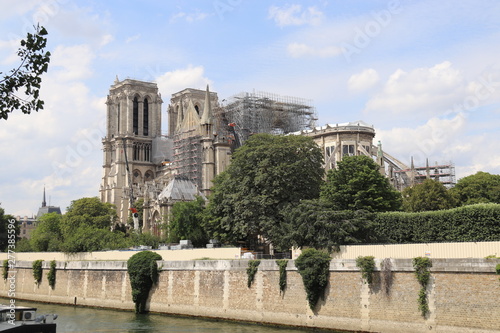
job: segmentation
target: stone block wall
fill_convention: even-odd
[[[309,307],[302,280],[292,261],[287,266],[287,288],[283,294],[279,288],[279,270],[274,260],[262,260],[252,286],[248,288],[246,271],[248,260],[170,261],[159,262],[160,272],[158,284],[152,289],[148,306],[151,312],[187,315],[285,325],[371,332],[466,332],[483,333],[500,331],[500,285],[499,276],[495,274],[495,267],[500,260],[482,259],[433,259],[431,282],[427,289],[430,313],[424,318],[418,309],[417,298],[420,287],[414,274],[411,259],[392,259],[391,282],[388,288],[384,287],[379,259],[372,286],[365,284],[354,260],[343,260],[335,259],[331,261],[329,284],[324,297],[313,312]],[[125,261],[103,262],[57,262],[55,289],[49,287],[46,275],[49,267],[49,261],[43,263],[43,277],[39,286],[35,284],[31,268],[32,262],[17,262],[15,292],[17,298],[37,301],[134,310],[128,274]],[[3,279],[0,283],[0,296],[8,298],[10,284]]]

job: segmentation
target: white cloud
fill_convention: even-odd
[[[342,52],[341,48],[334,46],[316,47],[301,43],[292,43],[287,46],[287,51],[290,56],[294,58],[309,57],[315,57],[326,58],[333,57],[338,55]]]
[[[297,4],[296,4],[286,6],[282,7],[272,6],[269,9],[269,13],[268,18],[273,19],[278,26],[281,27],[293,25],[295,26],[306,25],[318,25],[322,22],[324,18],[324,14],[314,6],[303,9],[301,5]]]
[[[352,91],[364,91],[372,88],[375,84],[379,82],[379,76],[376,70],[370,68],[365,70],[362,72],[357,74],[353,74],[348,81],[348,88]]]
[[[139,33],[127,38],[125,42],[126,44],[127,42],[127,44],[132,42],[141,38],[141,34]]]
[[[114,39],[114,37],[110,34],[106,34],[102,36],[101,39],[100,45],[101,47],[106,45],[113,41]]]
[[[204,70],[203,66],[198,66],[194,67],[190,65],[186,68],[167,72],[155,79],[157,83],[160,91],[163,95],[168,94],[168,96],[181,90],[186,88],[205,89],[206,84],[211,84],[211,82],[208,78],[204,77]]]
[[[431,162],[437,161],[439,163],[454,161],[461,157],[468,144],[463,135],[465,133],[467,125],[467,120],[464,114],[460,113],[449,119],[442,119],[435,117],[428,120],[425,124],[415,127],[395,127],[389,130],[377,130],[377,140],[381,140],[383,145],[383,149],[393,156],[397,156],[400,160],[409,166],[411,157],[413,157],[416,165],[421,166],[425,165],[426,157]]]
[[[460,71],[453,68],[450,62],[446,61],[429,68],[418,68],[408,72],[399,69],[393,73],[385,84],[383,90],[377,94],[370,100],[366,104],[365,112],[374,113],[389,113],[395,115],[417,113],[421,116],[427,118],[434,115],[443,114],[454,105],[465,92],[465,82]]]
[[[175,14],[170,18],[170,22],[173,23],[177,22],[179,20],[183,20],[189,23],[191,23],[203,20],[209,16],[209,14],[197,11],[191,13],[183,12],[179,12]]]
[[[89,45],[81,44],[83,45],[67,46],[58,46],[54,51],[51,58],[50,68],[51,72],[57,71],[57,79],[63,81],[83,79],[90,77],[92,74],[91,63],[95,56]]]

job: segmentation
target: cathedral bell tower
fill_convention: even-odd
[[[137,198],[133,191],[138,191],[145,182],[154,179],[156,175],[156,166],[153,162],[153,140],[161,135],[161,110],[162,100],[155,83],[126,79],[120,82],[117,78],[111,87],[107,99],[107,125],[106,136],[103,140],[103,173],[100,191],[101,202],[115,204],[120,222],[125,223],[129,214],[130,202]]]

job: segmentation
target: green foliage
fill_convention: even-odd
[[[101,229],[86,225],[80,225],[70,234],[66,236],[63,244],[62,245],[62,251],[66,253],[89,252],[104,250],[109,250],[129,247],[128,246],[129,243],[122,232],[112,232],[106,229]]]
[[[135,304],[135,313],[146,313],[146,303],[152,286],[157,283],[158,273],[158,267],[155,261],[162,260],[162,257],[157,253],[149,251],[142,251],[131,256],[127,262],[127,268],[131,285],[132,293],[132,299]]]
[[[43,27],[37,26],[34,34],[28,33],[26,38],[20,41],[21,46],[17,53],[21,60],[21,64],[16,68],[10,71],[4,78],[0,80],[0,119],[7,119],[10,112],[18,110],[26,114],[43,109],[44,102],[39,99],[39,92],[41,85],[41,75],[47,71],[50,60],[50,52],[45,52],[47,30]]]
[[[497,264],[495,270],[496,270],[496,274],[499,275],[500,275],[500,264]],[[5,261],[4,263],[4,268],[5,266]]]
[[[418,301],[419,310],[420,310],[423,317],[429,312],[428,301],[426,291],[427,287],[430,277],[430,273],[429,268],[432,267],[432,262],[429,258],[425,257],[417,257],[413,259],[413,265],[415,270],[415,274],[419,283],[422,286],[419,292]]]
[[[370,286],[372,284],[373,278],[373,273],[375,269],[375,264],[374,257],[372,256],[360,256],[356,258],[356,266],[361,269],[362,277]]]
[[[56,261],[54,260],[53,259],[50,263],[50,268],[48,273],[47,274],[47,278],[49,285],[52,289],[54,289],[56,281]]]
[[[465,242],[488,241],[496,241],[500,240],[500,204],[476,204],[447,210],[415,213],[393,212],[379,213],[376,217],[374,226],[375,234],[385,238],[385,242],[396,243],[416,243],[439,242]]]
[[[258,266],[260,265],[260,260],[249,260],[247,270],[246,269],[248,279],[247,280],[247,284],[248,288],[250,288],[254,280],[255,274],[256,274],[258,270]]]
[[[310,307],[313,311],[320,297],[324,297],[325,290],[328,284],[330,263],[331,259],[328,253],[314,249],[305,249],[299,257],[295,261],[295,265],[302,277],[307,296],[307,299]]]
[[[403,210],[409,212],[435,211],[436,210],[450,209],[456,206],[455,200],[451,194],[442,183],[432,179],[426,179],[423,183],[410,187],[405,188],[402,193],[403,201]]]
[[[96,196],[91,198],[83,198],[72,201],[61,221],[61,229],[64,237],[66,237],[74,232],[78,228],[82,226],[87,226],[98,229],[110,230],[112,225],[117,221],[117,215],[114,206],[108,203],[102,203]]]
[[[11,238],[13,233],[16,235],[15,240],[17,242],[19,239],[20,228],[19,223],[15,222],[14,225],[14,229],[9,228],[9,221],[15,218],[11,215],[5,215],[4,209],[0,207],[0,251],[4,251],[7,252],[7,248],[9,244],[8,242],[10,239],[11,243],[15,238]],[[15,230],[14,233],[12,230]]]
[[[20,240],[16,242],[16,252],[35,252],[31,245],[30,239],[25,238],[21,238]]]
[[[279,280],[280,294],[284,292],[286,288],[287,284],[287,273],[286,268],[288,264],[288,260],[286,259],[279,259],[275,261],[279,268]]]
[[[43,260],[37,260],[32,263],[32,270],[35,283],[39,285],[42,279],[42,266]]]
[[[54,212],[46,214],[40,217],[40,220],[36,228],[32,233],[30,241],[31,248],[36,252],[43,252],[47,251],[52,252],[60,251],[62,247],[63,237],[61,229],[61,223],[63,216]]]
[[[485,172],[480,171],[475,174],[459,179],[456,185],[450,190],[457,200],[459,205],[467,205],[481,203],[496,203],[500,204],[500,175],[495,175]]]
[[[321,192],[321,198],[334,204],[336,210],[366,210],[378,212],[398,210],[401,205],[401,195],[390,184],[387,178],[380,173],[379,167],[370,157],[364,156],[346,156],[337,164],[337,168],[329,170],[327,177],[327,181],[323,186]]]
[[[257,244],[257,236],[260,235],[275,244],[275,238],[282,236],[282,211],[304,199],[313,199],[318,197],[324,171],[322,167],[323,157],[320,149],[311,138],[300,136],[279,136],[267,134],[257,134],[251,136],[244,145],[235,151],[230,165],[227,170],[216,177],[212,189],[213,193],[210,198],[204,223],[205,227],[211,238],[218,239],[223,242],[235,244],[239,241],[247,241],[250,246]]]
[[[177,202],[172,206],[171,215],[168,227],[168,237],[167,241],[171,243],[176,243],[183,239],[190,239],[194,247],[204,247],[208,242],[209,238],[203,226],[203,214],[205,206],[205,200],[201,197],[197,196],[195,201]]]
[[[9,263],[8,259],[7,259],[3,261],[3,265],[2,268],[3,266],[2,276],[5,281],[8,277]]]
[[[317,249],[338,250],[340,245],[353,244],[364,242],[373,242],[377,240],[373,236],[373,224],[374,214],[367,211],[336,211],[332,203],[317,199],[315,200],[303,200],[296,205],[286,210],[283,214],[282,231],[281,235],[274,237],[273,245],[280,250],[287,250],[292,246],[299,247],[312,247]]]

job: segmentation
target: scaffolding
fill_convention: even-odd
[[[456,183],[454,163],[450,162],[445,164],[438,164],[438,162],[431,166],[428,165],[421,167],[413,167],[402,169],[395,169],[393,172],[393,185],[400,191],[407,187],[422,183],[427,179],[433,179],[441,183],[448,188],[454,187]]]
[[[262,92],[256,92],[250,93],[244,92],[230,97],[223,107],[217,109],[214,113],[218,123],[220,124],[218,130],[222,131],[223,135],[234,136],[234,140],[241,145],[247,140],[249,136],[256,133],[285,134],[314,128],[317,119],[315,110],[310,100],[287,96],[282,96],[274,94]],[[233,128],[225,128],[228,125]]]
[[[202,173],[201,169],[202,155],[201,136],[197,135],[185,135],[188,133],[179,133],[174,138],[174,143],[173,168],[174,172],[178,177],[190,180],[200,188],[201,188],[201,177]]]

